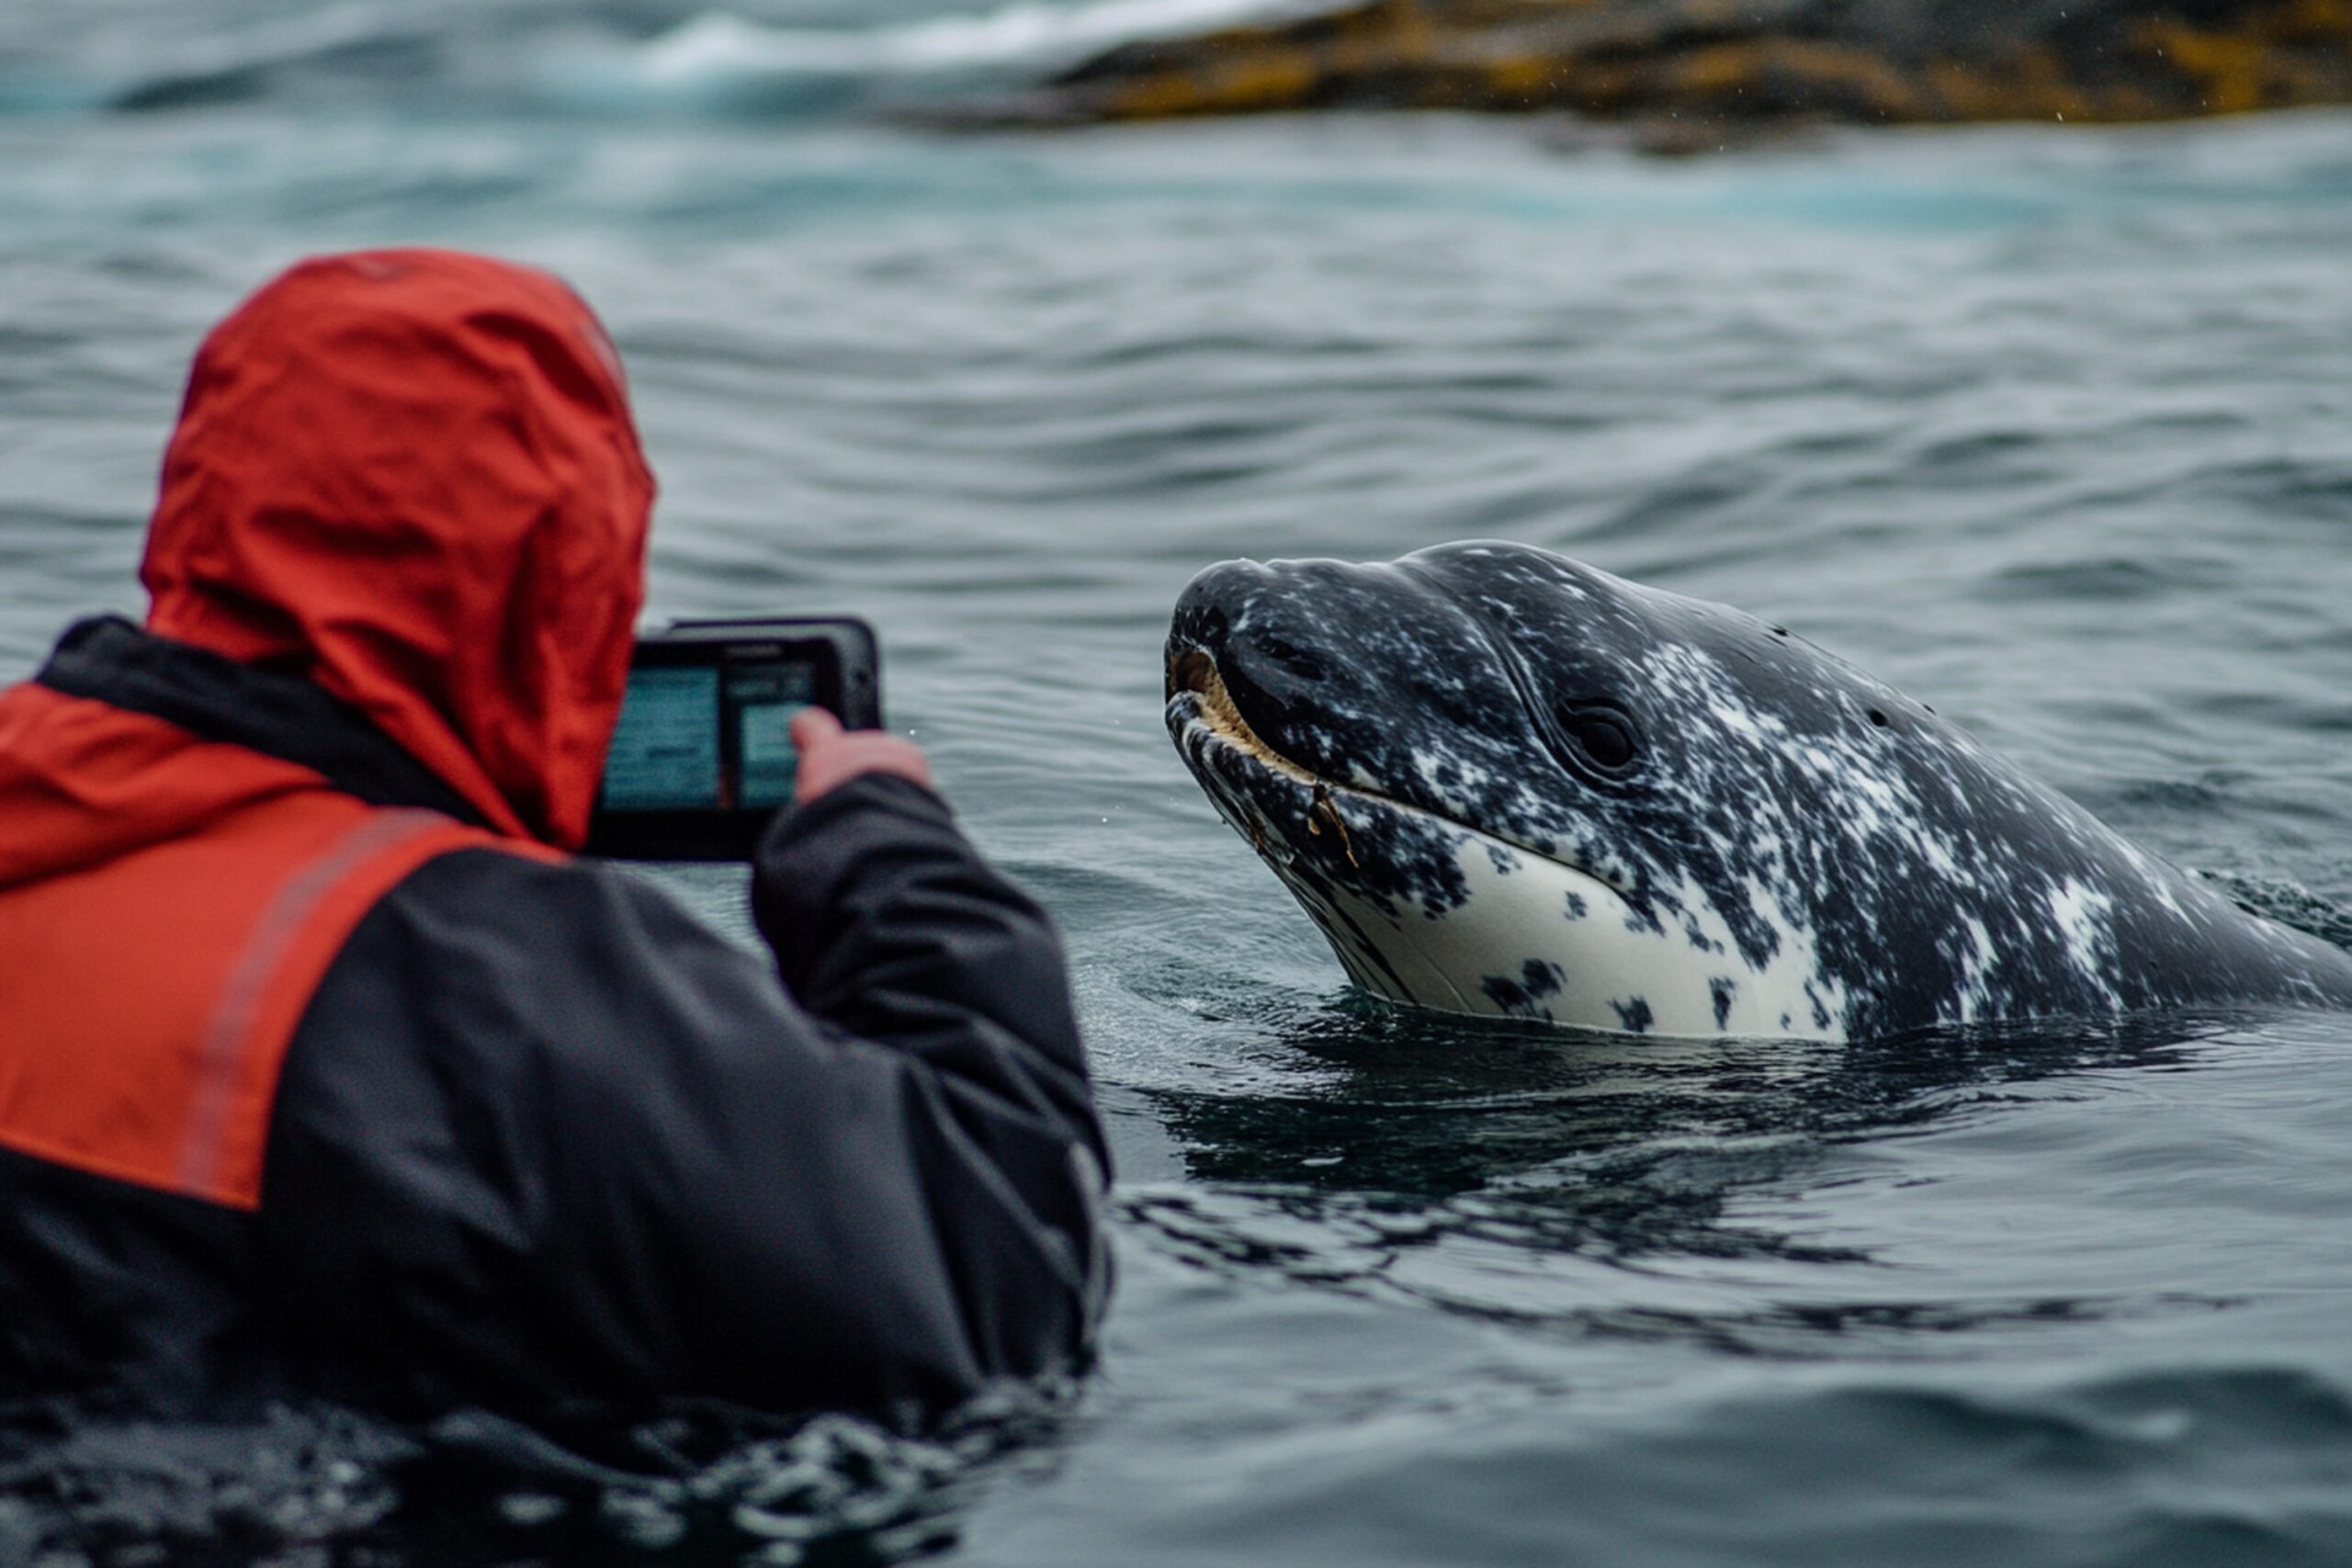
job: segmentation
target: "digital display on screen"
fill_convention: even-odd
[[[788,735],[792,717],[815,701],[816,672],[810,665],[795,662],[760,665],[729,671],[726,677],[727,702],[735,720],[741,805],[752,807],[780,807],[790,799],[797,773],[797,752]]]
[[[774,808],[790,801],[798,759],[788,732],[792,717],[817,699],[818,671],[807,661],[780,661],[727,665],[647,665],[632,670],[606,764],[601,806],[609,812]]]
[[[854,728],[878,728],[881,716],[876,643],[870,627],[854,618],[777,617],[685,622],[638,639],[586,839],[587,852],[623,859],[740,862],[751,859],[777,810],[790,807],[799,778],[799,756],[791,738],[791,724],[805,708],[822,706]]]
[[[604,781],[604,803],[609,810],[670,810],[716,807],[721,801],[721,760],[719,752],[720,671],[707,667],[652,667],[631,670],[621,715],[609,750]]]

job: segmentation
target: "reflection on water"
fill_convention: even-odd
[[[1130,1193],[1123,1213],[1157,1247],[1198,1268],[1408,1298],[1442,1309],[1545,1332],[1690,1337],[1730,1351],[1803,1355],[1826,1348],[1808,1341],[1859,1330],[1943,1333],[2011,1320],[2099,1316],[2106,1306],[2061,1295],[1942,1302],[1889,1297],[1870,1247],[1821,1239],[1768,1217],[1789,1204],[1753,1202],[1838,1186],[1840,1150],[1951,1124],[2084,1072],[2179,1067],[2192,1048],[2250,1021],[2241,1015],[2186,1014],[2057,1028],[2012,1024],[1932,1031],[1871,1043],[1639,1040],[1466,1020],[1350,998],[1290,1019],[1275,1034],[1301,1066],[1302,1086],[1288,1093],[1217,1093],[1174,1086],[1148,1091],[1198,1187]],[[1730,1265],[1808,1300],[1689,1310],[1643,1285],[1697,1265],[1716,1275]],[[1835,1296],[1861,1270],[1859,1299]]]
[[[1271,1036],[1294,1055],[1310,1087],[1290,1095],[1233,1096],[1171,1087],[1151,1090],[1197,1179],[1226,1184],[1295,1186],[1304,1191],[1376,1191],[1430,1202],[1498,1188],[1523,1204],[1546,1194],[1573,1206],[1602,1171],[1624,1182],[1695,1145],[1722,1154],[1725,1187],[1777,1166],[1786,1152],[1916,1126],[1997,1098],[2003,1087],[2093,1068],[2177,1063],[2181,1047],[2245,1022],[2239,1013],[2182,1013],[2067,1025],[2008,1023],[1934,1030],[1856,1044],[1742,1039],[1685,1041],[1611,1035],[1486,1021],[1385,1005],[1351,994],[1278,1023]],[[1639,1235],[1627,1234],[1621,1245],[1642,1250]]]

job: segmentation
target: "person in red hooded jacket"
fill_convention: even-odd
[[[1038,908],[990,870],[956,829],[911,744],[803,716],[800,795],[765,835],[752,870],[752,909],[774,962],[711,933],[641,877],[577,858],[627,676],[652,493],[613,348],[586,306],[552,276],[479,256],[409,250],[311,259],[269,283],[215,329],[196,357],[141,566],[150,615],[75,625],[33,680],[0,694],[0,1394],[107,1388],[171,1407],[308,1391],[401,1410],[707,1395],[769,1409],[940,1410],[991,1382],[1065,1367],[1083,1351],[1105,1284],[1098,1206],[1107,1164],[1057,938]]]

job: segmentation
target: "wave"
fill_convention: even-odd
[[[266,101],[413,101],[476,112],[662,113],[790,109],[936,87],[944,81],[987,86],[1025,82],[1124,44],[1329,9],[1338,0],[1016,0],[992,9],[949,12],[865,26],[782,26],[724,9],[705,10],[644,33],[584,24],[574,12],[548,10],[521,0],[471,13],[428,14],[361,1],[311,15],[224,26],[161,40],[133,65],[112,49],[71,50],[35,63],[0,39],[0,112],[155,111]]]
[[[818,96],[891,96],[950,82],[976,85],[1027,81],[1125,44],[1330,8],[1335,0],[1100,0],[1076,5],[1017,0],[1001,8],[868,28],[786,27],[763,24],[728,11],[707,11],[628,49],[570,50],[542,63],[533,82],[540,96],[566,107],[629,107],[692,110],[773,107]]]
[[[943,17],[887,29],[821,29],[765,27],[727,12],[707,12],[650,42],[639,54],[643,69],[651,78],[676,79],[741,71],[809,71],[866,73],[951,72],[989,67],[1053,65],[1127,42],[1187,34],[1276,15],[1311,11],[1318,6],[1274,0],[1098,0],[1091,5],[1066,6],[1023,0],[989,13]]]
[[[286,84],[330,75],[389,82],[412,79],[434,67],[447,51],[445,42],[415,21],[363,6],[348,5],[289,17],[266,17],[256,23],[178,34],[157,32],[133,65],[114,39],[103,39],[101,47],[74,49],[71,39],[62,39],[62,57],[44,70],[28,51],[0,49],[0,109],[43,111],[87,109],[146,110],[262,98]]]

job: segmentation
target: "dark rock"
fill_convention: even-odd
[[[2352,0],[1376,0],[1327,16],[1114,49],[1046,85],[1006,118],[1060,124],[1329,108],[1552,112],[1629,123],[1637,144],[1695,152],[1747,140],[1758,128],[1839,122],[1939,123],[1994,120],[2135,121],[2352,101]]]

